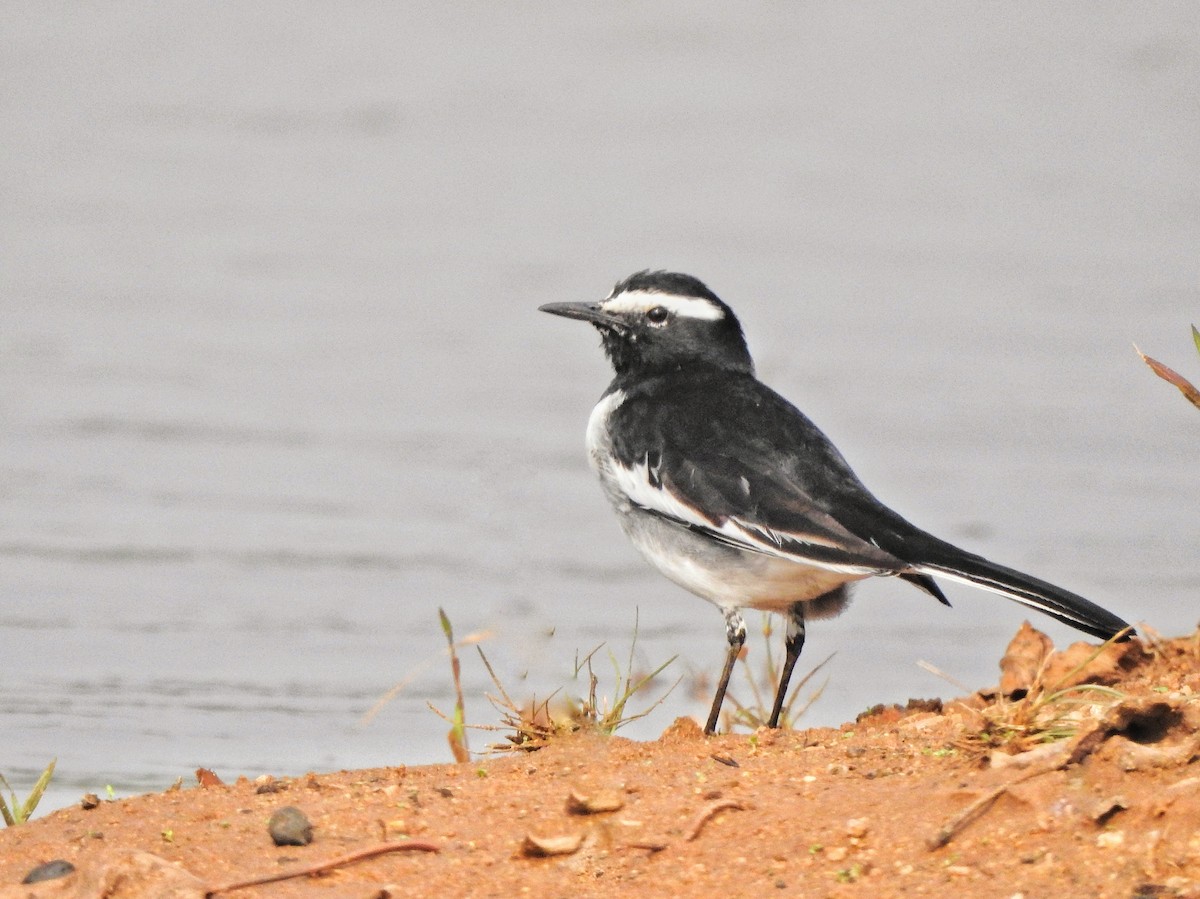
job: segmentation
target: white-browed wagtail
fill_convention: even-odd
[[[694,276],[644,270],[622,281],[599,303],[547,303],[540,310],[593,324],[616,374],[589,418],[586,440],[590,461],[629,538],[650,563],[671,580],[716,605],[724,614],[729,649],[705,730],[714,733],[730,675],[747,634],[740,609],[753,608],[787,616],[786,654],[769,724],[777,727],[790,678],[805,639],[805,619],[836,615],[848,604],[850,583],[871,576],[899,576],[949,605],[933,576],[972,584],[1028,606],[1104,640],[1128,628],[1125,621],[1078,595],[960,549],[915,527],[871,495],[827,437],[789,402],[756,379],[742,329],[732,310]]]

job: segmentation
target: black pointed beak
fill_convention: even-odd
[[[568,318],[587,321],[596,325],[608,327],[620,327],[624,324],[619,318],[603,311],[598,303],[549,303],[539,307],[539,311]]]

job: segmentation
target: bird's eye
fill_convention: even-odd
[[[663,306],[654,306],[646,312],[646,319],[653,324],[662,324],[669,318],[669,310]]]

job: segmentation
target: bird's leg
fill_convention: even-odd
[[[733,668],[746,639],[746,628],[743,618],[735,610],[725,610],[725,619],[728,645],[727,656],[704,733],[711,736],[715,733],[719,715]]]
[[[803,602],[795,602],[789,610],[785,642],[785,657],[779,685],[768,724],[772,728],[777,728],[782,711],[793,670],[803,647],[805,639],[805,626]]]

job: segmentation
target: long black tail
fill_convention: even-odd
[[[1021,572],[995,563],[927,535],[927,541],[906,540],[906,561],[911,562],[915,573],[943,577],[980,587],[1042,612],[1079,630],[1106,640],[1129,628],[1122,641],[1134,633],[1127,622],[1083,597]],[[916,543],[924,544],[917,549]]]

